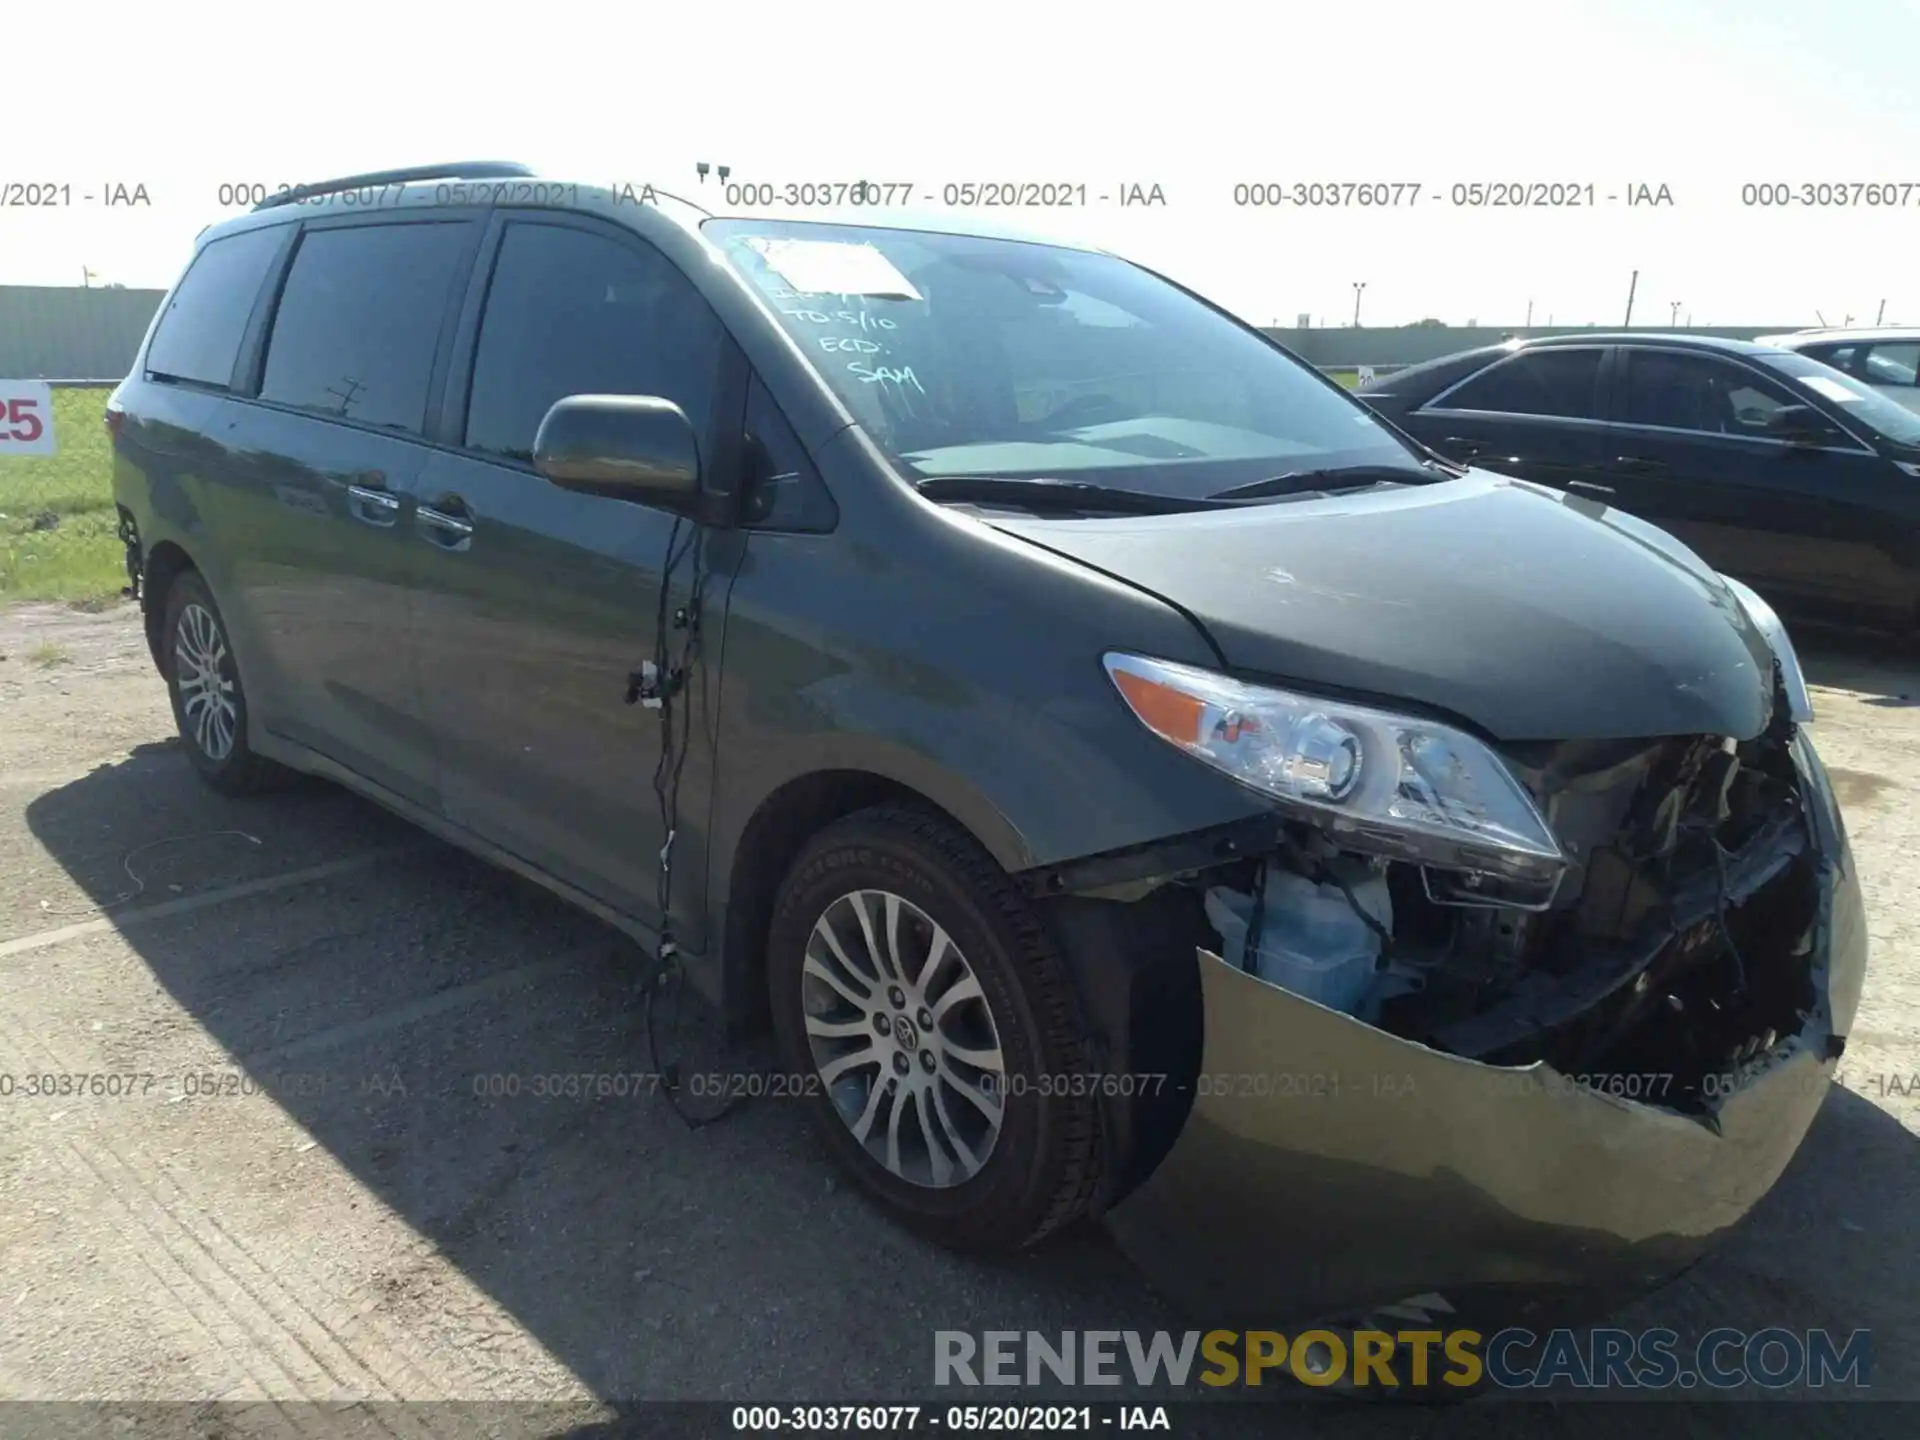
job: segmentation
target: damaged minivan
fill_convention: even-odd
[[[110,407],[122,537],[189,756],[211,785],[238,794],[298,771],[327,776],[620,925],[719,1004],[738,1033],[766,1030],[834,1157],[886,1211],[955,1246],[1017,1249],[1094,1214],[1157,1281],[1211,1319],[1487,1313],[1548,1294],[1623,1297],[1680,1271],[1775,1183],[1815,1117],[1858,1004],[1867,948],[1860,893],[1793,646],[1767,604],[1658,530],[1594,502],[1442,461],[1251,327],[1169,280],[1113,256],[941,218],[718,216],[652,189],[575,186],[494,163],[367,175],[291,193],[207,231]]]

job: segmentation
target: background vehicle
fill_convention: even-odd
[[[1601,334],[1511,342],[1451,356],[1381,377],[1358,391],[1363,401],[1447,458],[1542,483],[1651,520],[1681,539],[1717,569],[1745,580],[1786,608],[1839,621],[1864,620],[1910,632],[1920,623],[1920,419],[1848,375],[1807,356],[1744,342],[1697,337]]]
[[[155,650],[194,763],[221,790],[256,790],[289,767],[329,776],[624,927],[710,992],[738,1025],[770,1025],[787,1071],[837,1159],[891,1213],[952,1244],[1005,1250],[1100,1212],[1161,1282],[1198,1283],[1216,1315],[1387,1304],[1446,1285],[1655,1284],[1729,1226],[1773,1183],[1807,1130],[1856,1005],[1865,956],[1859,897],[1790,642],[1765,604],[1634,518],[1432,461],[1327,380],[1207,302],[1115,257],[943,222],[715,217],[664,194],[629,195],[473,165],[343,180],[210,230],[110,406],[117,499]],[[1281,904],[1250,969],[1229,966],[1207,908],[1311,892],[1313,924]],[[1269,977],[1359,960],[1367,973],[1337,1009]],[[1653,1069],[1671,1082],[1657,1099],[1555,1083]],[[1385,1105],[1364,1076],[1412,1079]],[[1302,1106],[1299,1073],[1337,1080]]]
[[[1757,343],[1787,349],[1812,357],[1854,376],[1909,409],[1920,410],[1920,328],[1880,327],[1847,329],[1824,328],[1758,338]]]

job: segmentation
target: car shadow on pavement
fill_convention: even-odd
[[[347,1312],[371,1312],[402,1344],[484,1337],[500,1362],[447,1363],[454,1384],[512,1388],[518,1364],[496,1309],[531,1336],[528,1382],[537,1392],[561,1368],[597,1395],[693,1398],[912,1396],[931,1386],[935,1329],[1171,1328],[1177,1321],[1099,1231],[1081,1231],[1041,1254],[1001,1263],[958,1258],[893,1226],[835,1175],[794,1100],[765,1093],[762,1056],[679,1051],[684,1101],[705,1113],[725,1088],[757,1095],[721,1122],[693,1129],[679,1117],[654,1077],[634,943],[597,920],[332,786],[315,782],[240,801],[212,794],[180,755],[173,765],[143,751],[36,797],[26,811],[34,839],[105,916],[164,997],[113,961],[99,965],[121,1000],[89,996],[70,1017],[60,1002],[43,1039],[67,1069],[91,1068],[92,1024],[170,1037],[114,1059],[195,1091],[140,1122],[130,1143],[149,1145],[236,1238],[252,1227],[309,1226]],[[317,1163],[301,1194],[249,1193],[249,1165],[277,1111],[299,1129],[270,1145]],[[83,938],[15,958],[35,986],[92,984],[93,965],[63,973]],[[423,1242],[401,1253],[357,1235],[387,1210]],[[701,1029],[664,1026],[663,1045]],[[144,884],[129,901],[128,856]],[[129,1021],[113,1012],[135,1002],[147,1012]],[[278,875],[314,877],[274,889]]]
[[[391,1346],[454,1398],[583,1388],[598,1398],[927,1401],[936,1330],[1206,1330],[1159,1299],[1097,1229],[1085,1226],[1038,1253],[995,1262],[959,1258],[901,1232],[836,1178],[792,1100],[760,1097],[719,1124],[690,1129],[654,1084],[633,944],[591,918],[326,784],[240,801],[219,797],[148,748],[35,798],[26,815],[36,840],[107,916],[166,998],[122,974],[128,1005],[176,1006],[194,1025],[149,1013],[134,1019],[137,1063],[197,1092],[136,1121],[125,1144],[147,1147],[188,1202],[217,1210],[224,1237],[306,1230],[312,1254],[275,1242],[279,1280],[339,1331]],[[1617,1322],[1696,1335],[1718,1326],[1876,1331],[1874,1391],[1920,1399],[1912,1336],[1920,1325],[1920,1148],[1856,1076],[1835,1092],[1777,1190],[1710,1259]],[[1433,1421],[1498,1434],[1548,1433],[1545,1407],[1473,1405]],[[43,1040],[75,1069],[106,998],[55,1015]],[[1740,1435],[1809,1434],[1813,1411],[1740,1407]],[[65,941],[16,960],[30,995],[62,974]],[[1297,1415],[1296,1431],[1354,1433],[1354,1411],[1318,1403]],[[139,900],[124,904],[127,852],[154,845]],[[257,1173],[262,1150],[306,1158],[264,1186]],[[240,834],[255,843],[166,847],[169,836]],[[237,1097],[189,1077],[212,1070],[241,1075]],[[753,1074],[751,1063],[716,1056],[712,1074]],[[282,1117],[306,1137],[262,1138]],[[202,1031],[230,1057],[209,1064]],[[1409,1433],[1374,1409],[1382,1433]],[[403,1244],[376,1227],[404,1221]],[[975,1390],[960,1401],[1019,1399]],[[81,968],[60,983],[95,983]]]

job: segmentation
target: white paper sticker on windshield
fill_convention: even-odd
[[[1804,384],[1826,398],[1844,404],[1860,403],[1866,397],[1836,380],[1826,376],[1806,375],[1800,377]]]
[[[894,264],[876,248],[868,243],[754,238],[747,243],[764,258],[766,264],[798,293],[854,295],[919,300],[920,294]]]

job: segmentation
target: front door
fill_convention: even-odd
[[[675,726],[692,748],[682,773],[673,859],[675,924],[681,938],[697,946],[704,895],[705,797],[711,784],[711,757],[701,745],[715,696],[720,634],[737,546],[661,509],[564,491],[546,482],[529,463],[539,423],[555,400],[582,393],[664,396],[682,406],[702,438],[702,460],[713,465],[718,381],[732,342],[688,280],[640,237],[583,217],[509,215],[497,220],[482,254],[479,283],[457,342],[447,425],[459,449],[437,452],[425,466],[410,543],[422,558],[415,628],[422,688],[440,747],[444,813],[450,820],[617,909],[657,924],[659,856],[667,835],[657,783],[663,748],[660,710],[625,702],[631,672],[654,656],[664,623],[676,655],[685,636],[673,623],[699,567],[706,567],[701,631],[706,661],[675,703]]]
[[[1888,509],[1893,483],[1903,478],[1890,462],[1866,449],[1835,424],[1815,445],[1789,445],[1770,432],[1771,415],[1783,406],[1803,403],[1784,386],[1729,357],[1646,347],[1622,347],[1623,371],[1614,383],[1611,440],[1620,507],[1653,518],[1717,568],[1783,599],[1820,609],[1907,608],[1912,580],[1900,552],[1906,527]]]

